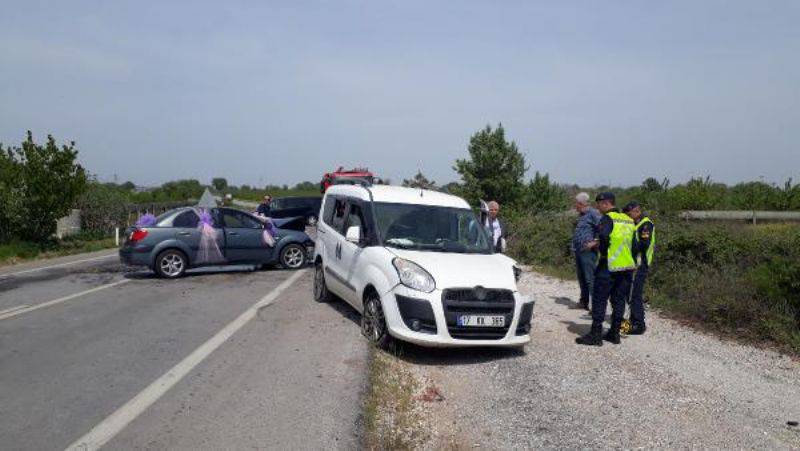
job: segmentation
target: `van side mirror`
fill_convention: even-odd
[[[359,244],[361,240],[361,230],[360,226],[351,226],[347,229],[345,237],[347,241],[352,243]]]

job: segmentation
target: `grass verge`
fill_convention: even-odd
[[[0,244],[0,266],[10,265],[28,261],[98,251],[115,247],[115,241],[113,238],[91,239],[84,238],[80,237],[72,237],[62,240],[45,243],[34,243],[22,241],[16,241],[4,244]]]
[[[375,348],[370,349],[368,387],[364,408],[364,448],[371,450],[398,450],[415,449],[425,442],[428,436],[423,417],[415,402],[415,394],[420,388],[414,376],[390,355]]]

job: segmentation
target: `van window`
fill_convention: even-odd
[[[324,209],[322,213],[321,221],[329,225],[332,225],[333,214],[334,212],[335,197],[329,195],[325,200]]]
[[[346,209],[346,200],[339,198],[335,199],[333,216],[330,226],[339,233],[343,233],[342,230],[344,224]]]
[[[346,231],[349,227],[358,226],[362,228],[362,234],[364,233],[363,228],[364,223],[363,216],[361,209],[359,205],[351,204],[350,209],[344,230]]]

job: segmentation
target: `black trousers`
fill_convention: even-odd
[[[591,299],[592,307],[592,330],[601,330],[604,321],[609,299],[611,300],[612,310],[612,315],[611,328],[618,330],[624,318],[625,307],[630,291],[632,281],[633,271],[609,272],[606,262],[602,262],[595,271],[593,295]]]
[[[630,320],[632,325],[645,326],[645,316],[643,294],[644,287],[648,276],[649,270],[648,266],[645,261],[637,270],[633,280],[633,286],[630,301]]]

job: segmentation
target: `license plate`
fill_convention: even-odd
[[[457,318],[458,326],[483,327],[505,327],[505,317],[501,315],[462,315]]]

